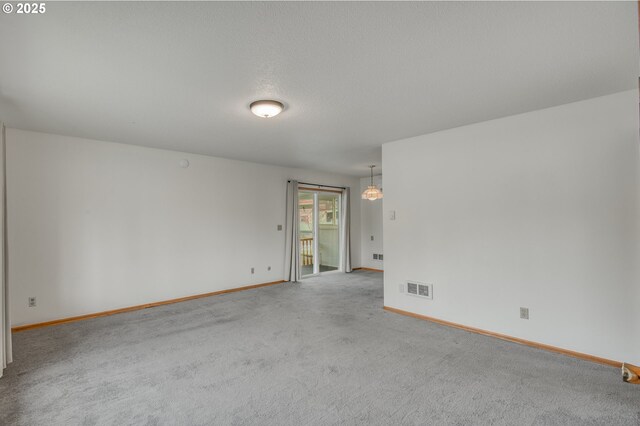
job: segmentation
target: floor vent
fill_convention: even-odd
[[[433,288],[432,284],[428,284],[417,282],[412,281],[408,281],[406,285],[407,285],[407,294],[420,297],[429,299],[433,299]]]

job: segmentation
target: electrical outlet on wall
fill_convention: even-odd
[[[378,256],[378,260],[383,260],[383,254],[379,254]]]
[[[373,258],[374,260],[378,260],[378,254],[373,254]]]
[[[255,269],[253,266],[251,269],[251,274],[254,274],[255,273]]]
[[[372,234],[370,237],[371,242],[372,241],[374,241],[374,237]]]
[[[520,307],[520,318],[523,319],[529,319],[529,309],[525,307]]]
[[[28,307],[36,307],[36,297],[28,297]]]
[[[267,269],[269,271],[271,271],[271,266],[268,266]]]

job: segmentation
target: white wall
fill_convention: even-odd
[[[384,225],[385,251],[385,305],[400,309],[619,361],[640,362],[637,341],[638,305],[631,295],[637,294],[638,157],[638,91],[635,90],[385,144],[382,149],[385,172]],[[398,285],[408,279],[434,283],[433,301],[401,294]],[[519,307],[530,308],[530,320],[519,320]],[[385,212],[396,210],[396,221],[389,220]]]
[[[635,304],[634,302],[636,317],[633,322],[636,328],[632,336],[640,336],[640,309],[637,308],[640,307],[640,219],[636,223],[636,253],[637,257],[636,264],[636,273],[639,282],[635,286],[636,293]],[[636,346],[636,365],[640,366],[640,339],[634,338]],[[638,188],[640,188],[640,166],[637,171],[636,178]],[[637,198],[637,211],[640,215],[640,195]],[[640,164],[640,153],[639,151],[638,161]]]
[[[361,202],[361,251],[362,255],[361,266],[376,269],[384,270],[384,260],[373,260],[373,254],[384,254],[383,245],[383,223],[382,219],[384,197],[382,200],[370,201],[361,199],[361,193],[369,186],[371,181],[370,177],[360,179],[360,191],[357,195]],[[374,176],[374,184],[383,189],[384,194],[383,182],[382,175]],[[373,241],[370,239],[373,235]]]
[[[183,153],[9,129],[7,135],[11,312],[13,325],[44,321],[282,279],[284,259],[284,231],[277,231],[277,224],[284,224],[286,179],[293,178],[307,182],[350,186],[356,194],[360,179],[324,173],[283,168]],[[360,199],[352,199],[352,254],[355,267],[360,265]],[[37,296],[37,308],[27,308],[28,296]],[[185,158],[190,161],[190,168],[180,168],[179,161]],[[254,276],[250,272],[251,267],[257,268]]]

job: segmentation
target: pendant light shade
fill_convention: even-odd
[[[383,198],[383,195],[381,191],[374,185],[370,185],[362,194],[362,199],[366,199],[372,201]]]
[[[361,196],[362,198],[370,201],[374,201],[378,199],[382,199],[383,195],[382,191],[373,183],[373,169],[376,165],[372,165],[368,167],[370,167],[371,171],[371,182],[365,191],[364,190]]]

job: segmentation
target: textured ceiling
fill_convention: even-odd
[[[126,3],[48,3],[45,15],[0,14],[0,117],[11,127],[198,153],[279,165],[301,167],[366,176],[369,164],[380,162],[381,146],[384,142],[616,92],[638,86],[638,38],[636,2],[539,3],[507,2],[485,3],[342,2],[326,3]],[[282,100],[288,108],[279,116],[268,120],[255,117],[248,111],[249,102],[263,97]]]

